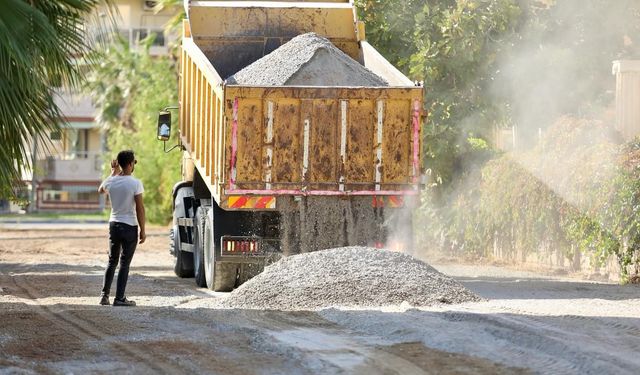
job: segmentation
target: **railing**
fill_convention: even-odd
[[[134,47],[140,45],[142,40],[152,34],[155,34],[155,38],[151,46],[151,55],[167,54],[168,50],[168,37],[162,28],[131,28],[129,29],[120,29],[113,33],[106,33],[102,30],[97,29],[89,30],[89,33],[93,35],[92,38],[100,42],[109,42],[115,40],[115,35],[119,35],[123,40],[127,41],[130,46]]]
[[[93,151],[69,151],[71,152],[60,153],[48,156],[48,159],[57,160],[67,160],[88,159],[97,159],[101,157],[101,153]]]
[[[102,165],[103,161],[101,153],[93,152],[77,151],[79,152],[61,153],[56,155],[52,155],[41,161],[41,165],[44,173],[43,176],[45,180],[60,181],[100,181],[102,173]]]

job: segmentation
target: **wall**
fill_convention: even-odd
[[[613,62],[613,73],[616,77],[616,127],[623,135],[626,140],[630,140],[639,135],[640,135],[640,60],[622,60]]]
[[[156,15],[153,10],[144,10],[143,6],[144,0],[116,0],[116,4],[120,13],[119,27],[124,28],[140,28],[163,29],[165,24],[175,13],[166,9]]]

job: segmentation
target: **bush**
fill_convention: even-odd
[[[623,281],[629,280],[630,272],[638,274],[640,241],[640,139],[622,146],[609,127],[597,121],[563,117],[549,130],[535,149],[520,154],[504,154],[488,162],[471,173],[446,195],[438,197],[434,194],[438,189],[427,189],[420,214],[425,224],[425,239],[440,249],[460,255],[490,258],[495,250],[504,258],[520,261],[547,249],[556,249],[572,260],[576,251],[589,257],[593,266],[600,266],[611,256],[615,256],[621,267]]]

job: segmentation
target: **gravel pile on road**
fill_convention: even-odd
[[[246,309],[289,310],[315,310],[334,307],[359,308],[368,308],[400,305],[404,303],[417,307],[439,304],[453,304],[480,300],[480,298],[449,277],[442,274],[427,264],[406,254],[365,247],[343,247],[287,257],[265,268],[263,272],[242,285],[221,302],[222,307]]]
[[[314,33],[299,35],[264,57],[243,69],[227,79],[227,83],[232,84],[260,86],[282,86],[286,85],[309,86],[363,86],[370,87],[389,86],[386,81],[350,57],[335,46],[327,39]]]

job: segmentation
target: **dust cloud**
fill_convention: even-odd
[[[599,0],[562,0],[541,2],[522,2],[529,5],[524,16],[531,18],[513,42],[514,48],[499,59],[497,79],[489,94],[508,103],[516,135],[512,159],[570,204],[585,212],[599,206],[602,202],[595,202],[590,192],[600,186],[593,183],[612,181],[619,149],[614,146],[622,141],[614,129],[615,80],[610,73],[613,60],[640,57],[640,41],[638,37],[640,14],[640,0],[611,1]],[[585,153],[583,163],[575,163],[575,155],[596,147],[599,151],[597,160]],[[591,181],[574,181],[569,176],[589,176]],[[522,153],[534,149],[528,156]],[[582,129],[578,135],[576,129]]]
[[[507,115],[503,124],[495,124],[495,137],[489,143],[508,145],[505,155],[560,197],[583,212],[593,214],[594,210],[604,206],[590,191],[612,182],[622,140],[615,130],[615,78],[611,75],[612,61],[640,58],[640,1],[636,0],[518,0],[522,10],[520,25],[512,37],[496,42],[505,44],[493,65],[492,83],[485,92],[486,101],[498,104]],[[462,192],[472,192],[482,181],[481,168],[484,163],[471,160],[450,189],[438,193],[439,207],[453,211]],[[461,134],[459,144],[465,144],[473,134],[468,130],[482,115],[473,113],[460,123]],[[446,223],[433,223],[434,218],[422,215],[417,227],[442,232],[446,237]],[[478,200],[470,206],[482,204],[478,195],[469,194],[464,198]],[[586,152],[595,149],[599,150],[597,156]],[[423,207],[431,205],[430,201],[423,201]],[[511,130],[506,139],[504,130]]]

